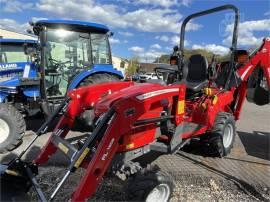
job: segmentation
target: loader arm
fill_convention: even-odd
[[[255,69],[258,68],[262,69],[268,85],[268,90],[270,90],[270,39],[269,37],[264,39],[262,44],[259,49],[256,50],[249,58],[249,59],[244,65],[240,66],[236,72],[238,77],[242,80],[240,84],[236,90],[237,95],[236,102],[234,106],[234,115],[236,120],[238,120],[243,106],[243,104],[247,94],[247,84],[248,80],[252,74]]]
[[[68,105],[67,109],[64,115],[61,117],[52,134],[55,134],[63,138],[65,137],[72,128],[75,120],[81,113],[90,108],[93,108],[97,101],[101,98],[111,93],[130,86],[135,84],[132,82],[113,82],[111,83],[107,83],[95,85],[88,86],[73,90],[68,94],[71,100]],[[42,164],[46,162],[49,158],[49,156],[55,153],[57,149],[51,142],[51,136],[50,139],[43,148],[36,159],[34,161],[35,164]]]

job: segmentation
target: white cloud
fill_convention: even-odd
[[[121,35],[128,37],[130,37],[134,35],[133,33],[129,32],[125,32],[119,31],[118,33]]]
[[[267,12],[263,14],[266,16],[270,16],[270,11]]]
[[[144,53],[140,55],[142,61],[151,62],[153,61],[157,58],[166,53],[164,52],[162,52],[150,49],[151,50],[149,50]]]
[[[246,21],[239,24],[239,28],[238,45],[243,46],[253,46],[261,43],[263,37],[257,37],[255,36],[255,32],[266,31],[270,31],[270,19],[262,19],[264,20],[250,21]],[[225,35],[226,37],[223,41],[223,43],[227,45],[231,44],[232,36],[233,26],[234,25],[230,24],[226,26],[225,31]]]
[[[110,37],[109,40],[111,44],[119,44],[120,42],[120,40],[119,39],[115,39]]]
[[[19,23],[16,21],[12,19],[7,18],[3,18],[1,19],[0,20],[0,28],[6,29],[12,31],[18,32],[21,33],[27,33],[27,30],[32,30],[32,28],[28,22],[24,23]],[[48,18],[36,17],[31,17],[33,18],[29,21],[36,22],[40,20],[44,20]]]
[[[130,12],[129,12],[122,16],[126,19],[126,23],[127,22],[129,27],[134,27],[139,30],[149,32],[177,32],[180,26],[179,21],[182,17],[179,13],[173,10],[167,9],[153,9],[149,10],[145,9],[141,9]]]
[[[62,0],[40,0],[40,2],[36,4],[37,9],[62,18],[67,18],[79,20],[83,20],[96,22],[105,24],[111,27],[118,28],[134,28],[140,31],[151,32],[169,32],[178,33],[180,29],[181,22],[180,21],[182,17],[178,10],[174,9],[167,8],[163,9],[157,8],[141,8],[136,10],[128,11],[119,8],[123,8],[115,4],[102,3],[98,3],[94,0],[66,0],[64,4]],[[187,27],[188,30],[196,30],[200,28],[200,25],[194,23],[190,23]]]
[[[150,48],[149,50],[145,50],[144,48],[138,46],[134,46],[128,49],[128,50],[132,52],[136,57],[139,57],[139,60],[142,61],[147,62],[151,62],[155,60],[157,58],[164,54],[165,54],[165,52],[159,51],[156,49]]]
[[[32,21],[35,22],[42,20],[47,20],[49,18],[41,17],[32,17]]]
[[[12,31],[18,32],[22,33],[27,31],[26,30],[30,28],[30,25],[27,23],[25,23],[21,24],[12,19],[4,18],[5,19],[0,19],[0,28],[6,29]]]
[[[187,6],[189,6],[192,1],[193,0],[182,0],[182,5]]]
[[[5,12],[15,13],[18,12],[22,12],[26,10],[26,9],[30,9],[33,8],[34,4],[30,2],[25,1],[23,2],[24,1],[12,0],[0,0],[1,10]]]
[[[192,44],[192,49],[194,50],[199,49],[203,49],[211,52],[215,54],[222,55],[227,55],[225,54],[229,53],[230,49],[226,47],[214,44],[200,45],[194,44],[193,46]]]
[[[188,6],[191,2],[191,0],[129,0],[130,3],[132,3],[146,5],[159,6],[167,8],[174,6],[179,6],[183,5],[184,6]]]
[[[195,31],[201,29],[203,26],[199,24],[195,23],[191,21],[186,25],[186,31]],[[178,31],[177,29],[177,33],[180,33],[180,26]]]
[[[111,26],[118,27],[123,27],[128,26],[124,19],[122,19],[117,6],[110,4],[99,4],[94,2],[94,0],[66,0],[63,4],[63,0],[40,0],[36,5],[37,9],[48,13],[53,14],[62,18],[68,18],[72,19],[92,21],[107,24]]]
[[[164,35],[163,34],[160,38],[161,41],[167,42],[169,39],[170,38]]]
[[[176,35],[172,37],[171,40],[171,44],[174,45],[178,45],[180,41],[180,37]]]
[[[127,49],[135,54],[141,53],[144,52],[144,48],[142,47],[136,46],[132,46],[134,47],[129,47],[131,48]]]
[[[150,48],[155,49],[161,49],[161,46],[158,44],[154,44],[150,46],[152,47]]]
[[[164,42],[168,42],[169,41],[169,37],[165,35],[160,35],[162,36],[157,36],[154,38],[160,40]]]
[[[180,41],[180,36],[178,35],[173,35],[175,36],[171,37],[170,42],[171,40],[171,44],[175,46],[178,45],[179,45]],[[185,48],[186,46],[190,46],[191,44],[192,43],[188,40],[185,40],[184,43]]]

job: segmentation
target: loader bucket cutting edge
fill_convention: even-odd
[[[19,161],[19,162],[14,163],[16,164],[14,167],[14,164],[9,165],[5,165],[1,164],[0,167],[0,190],[1,188],[0,196],[0,201],[29,201],[29,196],[27,193],[31,187],[32,185],[30,177],[27,174],[24,169],[26,168],[25,166],[26,164]]]

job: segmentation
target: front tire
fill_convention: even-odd
[[[234,117],[229,113],[223,112],[219,112],[221,113],[218,113],[215,120],[213,129],[203,137],[202,138],[203,143],[204,141],[205,152],[213,156],[222,157],[226,156],[230,153],[233,146],[235,140],[236,130]]]
[[[10,151],[14,149],[22,142],[22,138],[26,130],[26,126],[25,121],[22,115],[16,108],[9,104],[0,103],[0,153],[4,153],[8,151]]]
[[[168,202],[171,197],[173,190],[174,186],[172,178],[167,174],[163,172],[159,171],[155,171],[151,170],[152,171],[141,172],[137,173],[129,179],[127,189],[128,196],[129,200],[134,201],[140,201],[153,202],[151,201],[160,202]]]

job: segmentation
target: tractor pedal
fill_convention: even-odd
[[[53,135],[51,140],[54,145],[58,148],[66,155],[71,159],[74,157],[75,153],[77,153],[78,150],[71,144],[66,140],[56,135]]]

